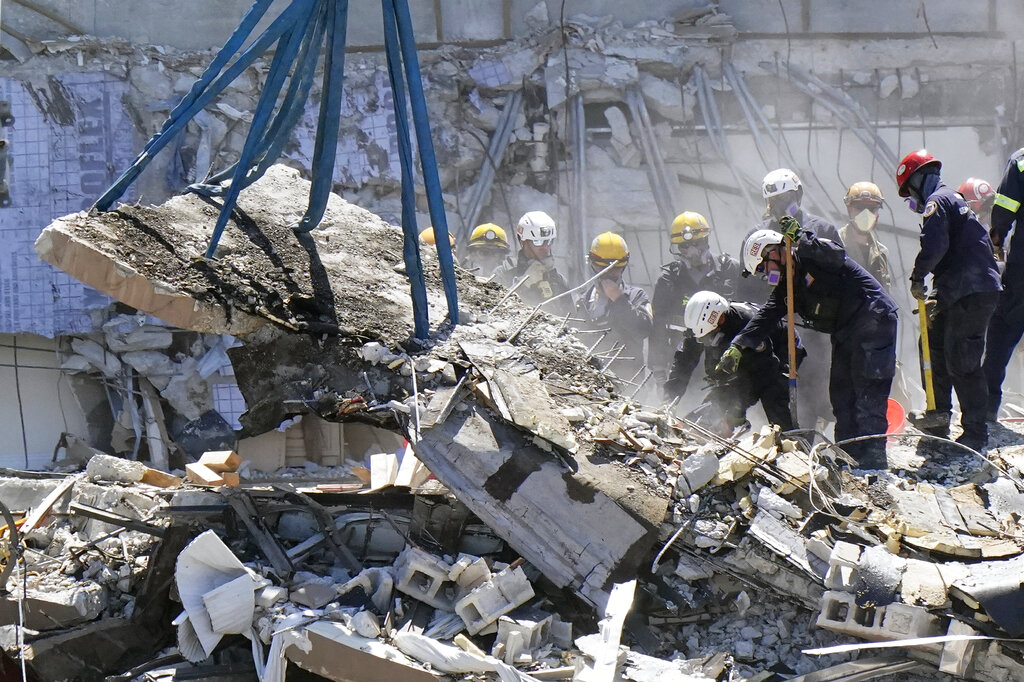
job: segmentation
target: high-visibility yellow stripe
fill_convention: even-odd
[[[1021,208],[1021,203],[1006,196],[996,193],[994,201],[995,205],[999,206],[1011,212],[1015,213]]]

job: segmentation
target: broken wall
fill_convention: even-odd
[[[508,0],[499,4],[466,0],[456,3],[412,3],[449,220],[457,234],[465,231],[470,196],[485,164],[483,152],[515,90],[524,89],[523,108],[512,122],[512,138],[476,220],[510,226],[526,210],[544,209],[556,217],[562,232],[555,252],[564,270],[582,273],[584,249],[592,236],[607,229],[623,233],[635,251],[628,278],[650,288],[668,255],[645,156],[626,92],[637,87],[649,112],[654,141],[663,159],[672,212],[697,209],[712,221],[716,248],[737,254],[742,237],[760,216],[759,179],[771,167],[792,165],[808,186],[808,206],[838,222],[844,218],[840,198],[849,183],[870,178],[895,200],[892,172],[836,115],[773,71],[786,60],[849,94],[867,112],[872,131],[897,154],[924,145],[942,159],[950,185],[972,175],[997,180],[1008,152],[1023,142],[1019,121],[1021,78],[1012,66],[1024,12],[1014,1],[994,0],[965,13],[961,3],[941,0],[916,9],[901,7],[883,27],[863,19],[871,12],[833,0],[755,1],[679,1],[653,8],[605,2],[567,2],[563,20],[561,3]],[[15,123],[1,130],[8,143],[12,207],[0,210],[0,230],[14,247],[0,263],[0,331],[58,334],[87,332],[102,320],[88,311],[107,306],[108,300],[37,260],[29,245],[49,219],[89,205],[153,133],[214,53],[173,49],[218,46],[249,2],[228,2],[216,21],[191,22],[200,5],[188,1],[169,13],[163,1],[132,5],[137,21],[112,23],[113,8],[54,1],[41,3],[101,40],[63,38],[70,30],[20,5],[5,13],[4,22],[38,39],[19,64],[6,59],[0,97],[12,101]],[[345,197],[397,223],[400,213],[397,145],[384,59],[379,50],[378,9],[354,3],[351,42],[360,49],[348,56],[341,142],[337,151],[336,189]],[[126,199],[155,203],[236,157],[268,63],[259,61],[162,153]],[[878,229],[892,252],[897,299],[905,310],[912,308],[903,283],[916,249],[917,218],[893,200]],[[575,157],[564,99],[576,93],[582,97],[585,129],[584,216],[571,208]],[[315,90],[285,161],[308,169],[319,93]],[[760,128],[761,150],[723,68],[727,64],[742,75],[768,126]],[[701,112],[694,71],[697,64],[705,71],[720,122],[709,128]],[[908,320],[901,334],[904,364],[913,367],[915,330]],[[420,195],[420,227],[430,224]],[[149,40],[172,48],[137,46]]]

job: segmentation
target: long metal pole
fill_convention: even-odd
[[[789,399],[791,415],[794,425],[798,424],[798,417],[797,402],[798,398],[797,377],[797,359],[795,325],[794,281],[794,274],[792,241],[790,237],[785,236],[786,260],[787,315],[787,330],[789,357]]]

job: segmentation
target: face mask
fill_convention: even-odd
[[[869,209],[864,209],[855,216],[853,220],[858,230],[865,233],[870,232],[874,227],[877,221],[877,215]]]
[[[914,212],[919,214],[923,213],[924,208],[924,204],[920,202],[914,197],[905,197],[905,200],[909,208]]]
[[[706,334],[697,340],[704,346],[716,346],[720,344],[723,338],[724,334],[723,332],[715,332]]]

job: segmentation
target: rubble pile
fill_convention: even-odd
[[[202,259],[215,210],[196,196],[177,197],[163,206],[67,216],[47,228],[36,243],[42,257],[126,304],[197,334],[236,333],[240,345],[227,351],[247,405],[243,436],[256,440],[290,424],[324,463],[338,446],[330,425],[370,424],[402,435],[399,451],[373,450],[337,463],[332,480],[250,476],[232,451],[206,452],[184,482],[165,480],[166,489],[146,487],[146,468],[94,459],[85,473],[123,482],[111,486],[157,502],[117,517],[121,525],[161,518],[166,532],[147,565],[165,577],[160,625],[146,642],[149,658],[173,640],[177,666],[208,666],[250,658],[266,679],[284,679],[286,661],[329,679],[345,679],[349,668],[395,679],[425,679],[437,672],[478,679],[766,679],[772,673],[803,676],[832,665],[837,674],[876,675],[932,670],[984,681],[1020,678],[1024,654],[1011,638],[1019,636],[1021,464],[1015,444],[998,449],[990,462],[975,461],[964,480],[931,481],[908,463],[888,472],[856,471],[847,457],[812,431],[781,435],[769,427],[733,442],[633,399],[643,386],[613,381],[569,320],[522,307],[499,287],[459,270],[460,325],[437,324],[429,341],[414,340],[397,228],[333,195],[321,229],[297,238],[288,226],[308,186],[293,170],[277,167],[242,194],[238,213],[225,232],[218,261]],[[897,643],[897,649],[853,659],[828,645],[862,640]],[[446,310],[434,257],[423,253],[433,322]],[[96,663],[105,673],[124,672],[142,658]],[[28,501],[12,506],[33,516],[41,503]],[[916,453],[939,462],[946,454],[924,447]],[[95,612],[94,628],[115,619]],[[234,470],[242,472],[236,487],[224,478]],[[802,653],[824,647],[825,659]],[[941,636],[911,647],[906,641]]]

